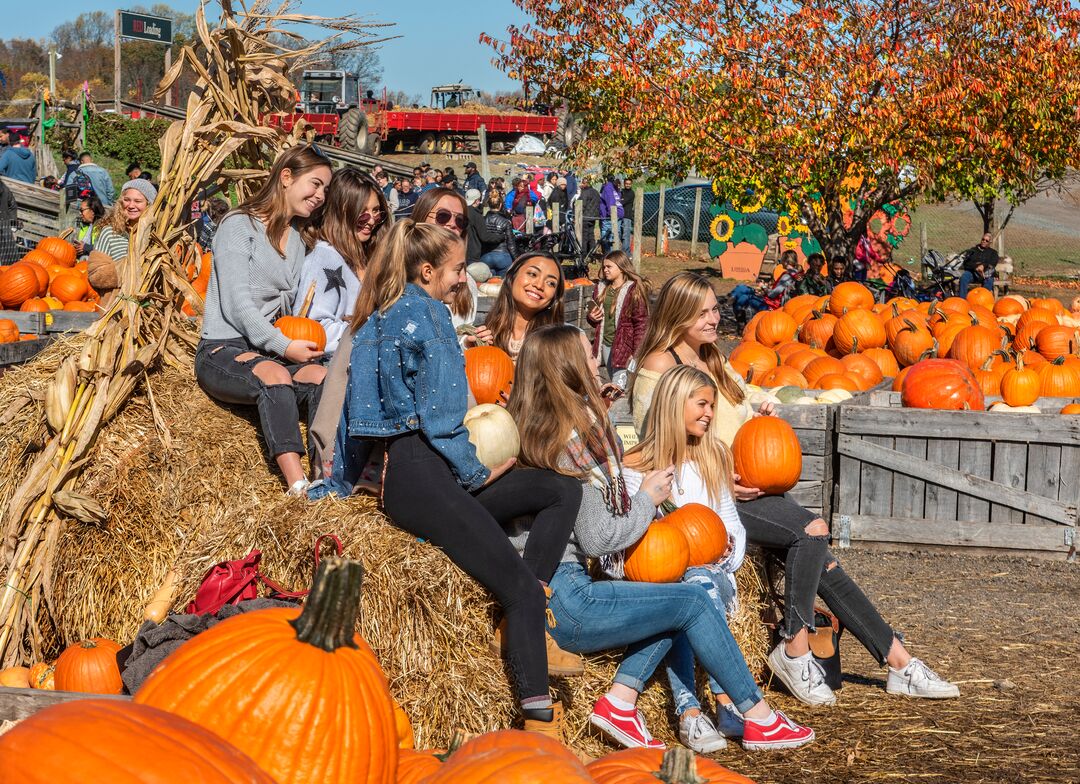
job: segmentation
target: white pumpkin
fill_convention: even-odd
[[[482,283],[478,286],[478,290],[481,295],[486,296],[494,297],[498,295],[502,285],[501,281],[497,283],[486,282]]]
[[[992,411],[1010,413],[1041,413],[1041,409],[1035,406],[1019,406],[1013,407],[1008,405],[1003,401],[999,401],[992,404],[988,409]]]
[[[829,404],[843,402],[854,397],[849,391],[841,389],[824,390],[817,398],[817,402]]]
[[[488,468],[495,468],[520,453],[520,439],[516,425],[509,413],[503,407],[493,404],[482,404],[469,409],[464,418],[464,423],[469,432],[469,439],[476,449],[477,458]]]
[[[807,396],[802,396],[792,401],[792,404],[799,405],[817,405],[818,403],[817,399]]]

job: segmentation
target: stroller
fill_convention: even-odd
[[[563,269],[563,276],[568,280],[589,275],[588,260],[582,258],[582,248],[574,230],[573,216],[571,212],[561,224],[558,232],[536,233],[529,235],[515,231],[517,239],[517,253],[534,252],[544,253],[555,259]]]
[[[963,260],[951,259],[946,261],[938,251],[931,249],[924,254],[921,261],[924,272],[922,285],[917,284],[907,269],[894,265],[894,280],[885,290],[885,301],[898,297],[906,297],[921,302],[940,301],[957,294],[958,270],[954,269]]]

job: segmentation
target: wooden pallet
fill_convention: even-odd
[[[78,312],[52,311],[43,313],[0,310],[0,318],[13,320],[21,333],[38,335],[37,339],[0,344],[0,368],[25,362],[40,352],[61,333],[71,331],[80,331],[90,326],[97,319],[98,314]]]
[[[108,699],[130,701],[132,697],[121,695],[103,695],[74,692],[19,688],[0,687],[0,721],[20,721],[47,707],[79,699]]]
[[[10,189],[17,203],[17,216],[22,225],[15,231],[16,237],[29,241],[33,245],[46,236],[54,236],[64,227],[67,211],[64,190],[56,191],[4,177],[0,177],[5,185]]]
[[[970,548],[1063,558],[1074,552],[1080,500],[1080,418],[1050,413],[952,412],[901,408],[897,392],[874,392],[867,405],[841,406],[836,424],[839,465],[837,500],[833,516],[833,536],[842,547],[851,542]],[[1072,400],[1044,399],[1040,406],[1053,413]]]

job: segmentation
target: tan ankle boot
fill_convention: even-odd
[[[560,701],[554,701],[551,708],[524,710],[525,718],[524,727],[525,731],[541,733],[563,744],[563,708]]]
[[[576,676],[584,673],[584,664],[582,659],[579,655],[563,651],[552,638],[549,634],[545,633],[548,674],[556,676]],[[489,648],[493,654],[503,657],[507,655],[505,628],[505,618],[496,629],[489,643]]]

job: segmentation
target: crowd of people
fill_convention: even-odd
[[[772,707],[750,673],[726,620],[735,600],[734,579],[749,543],[775,552],[785,566],[784,621],[768,662],[773,673],[799,701],[810,705],[829,706],[837,701],[807,643],[819,596],[887,672],[886,692],[912,697],[955,698],[960,691],[913,656],[829,550],[827,522],[790,500],[743,485],[734,470],[729,444],[745,421],[774,414],[770,403],[758,404],[717,347],[718,303],[708,279],[684,271],[664,283],[650,306],[649,286],[617,250],[605,258],[589,315],[592,336],[563,322],[563,268],[543,251],[513,255],[487,319],[476,324],[476,287],[466,269],[476,222],[533,197],[531,185],[422,188],[406,209],[400,197],[413,191],[409,179],[394,185],[399,206],[386,194],[387,177],[346,169],[336,172],[316,146],[297,146],[280,155],[260,192],[216,221],[212,269],[194,370],[202,390],[222,403],[256,406],[263,437],[291,495],[316,499],[374,488],[391,523],[439,548],[495,596],[504,618],[491,643],[507,657],[526,729],[562,738],[562,707],[550,691],[549,676],[581,674],[581,653],[625,648],[618,674],[592,710],[591,723],[624,747],[658,747],[635,704],[654,671],[664,665],[677,709],[681,742],[706,754],[738,738],[747,749],[786,749],[810,743],[815,732]],[[701,503],[718,513],[730,534],[729,550],[718,563],[689,571],[678,583],[656,584],[624,580],[623,559],[663,509]],[[471,402],[462,349],[482,343],[502,347],[516,363],[515,384],[502,402],[520,430],[520,456],[493,467],[481,464],[463,421]],[[327,328],[326,351],[310,340],[291,339],[273,325],[278,315],[307,311]],[[628,394],[641,443],[625,452],[607,410],[619,394]],[[709,695],[697,693],[696,665],[709,675]],[[625,386],[603,381],[602,363],[616,379],[625,370]],[[310,449],[312,474],[305,472],[301,456]],[[299,424],[302,414],[310,426],[307,446]],[[481,217],[477,203],[494,205]]]

